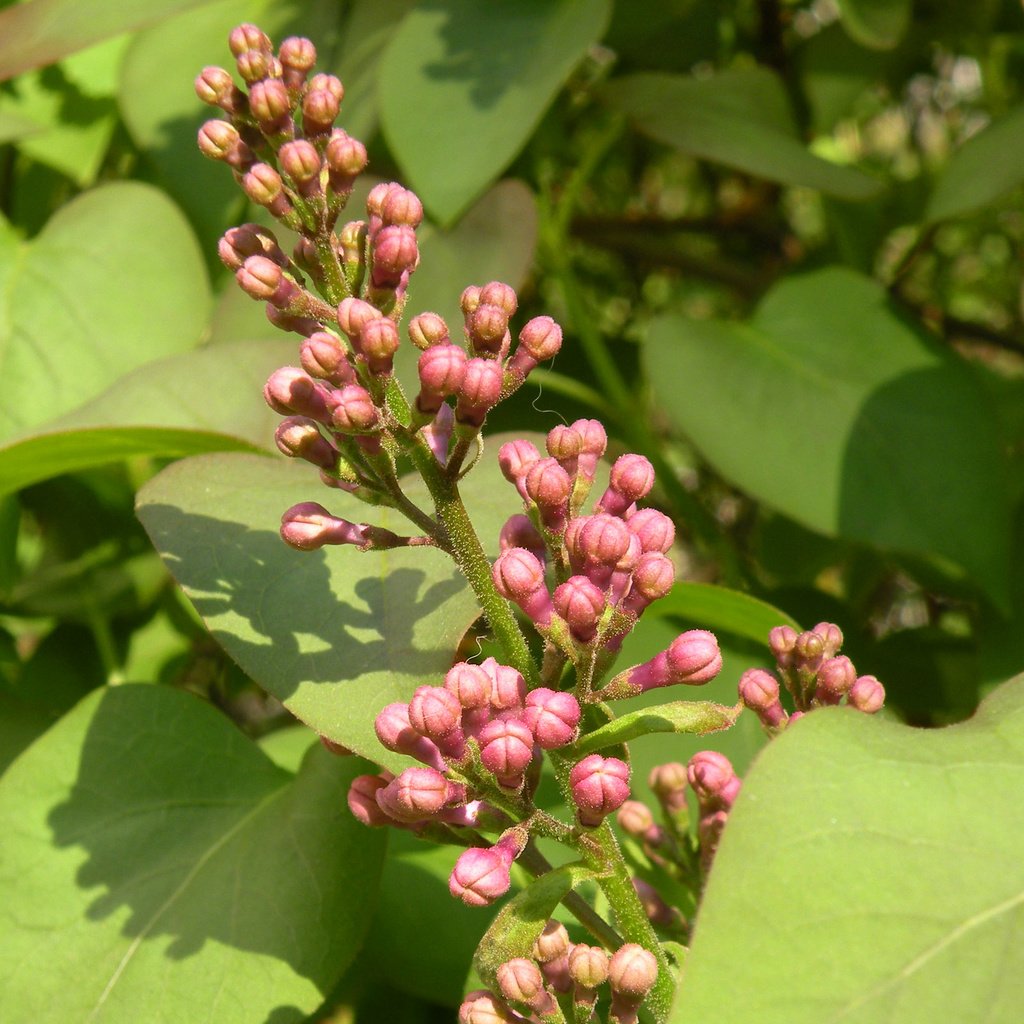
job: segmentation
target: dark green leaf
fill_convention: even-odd
[[[1016,1024],[1024,1001],[1024,975],[1020,970],[1019,937],[1024,929],[1024,820],[1019,809],[1024,779],[1024,679],[1019,678],[990,695],[971,721],[939,730],[916,730],[841,708],[814,712],[769,746],[754,766],[731,816],[710,877],[672,1024],[713,1020],[718,1024],[796,1024],[955,1021],[959,1024]]]
[[[189,694],[161,687],[128,685],[89,696],[12,765],[0,782],[0,820],[5,838],[0,873],[5,893],[0,958],[0,1014],[5,1022],[154,1020],[250,1024],[256,1019],[298,1024],[320,1004],[360,945],[368,920],[383,855],[383,835],[358,825],[345,808],[346,785],[362,769],[358,761],[312,750],[296,778],[277,768],[225,718]]]
[[[675,584],[670,593],[652,605],[646,614],[657,616],[676,616],[702,623],[702,627],[714,631],[721,630],[760,644],[767,644],[769,630],[784,623],[799,629],[799,625],[788,615],[775,607],[748,594],[715,585],[681,581]]]

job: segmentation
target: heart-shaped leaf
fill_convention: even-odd
[[[591,45],[602,36],[611,9],[607,0],[521,0],[514,4],[474,0],[430,0],[415,7],[403,20],[386,51],[380,70],[380,98],[383,130],[402,169],[434,218],[446,225],[455,220],[505,168],[524,145],[564,81]]]
[[[761,67],[726,71],[705,79],[662,73],[639,73],[612,81],[603,92],[609,105],[627,115],[638,130],[687,154],[715,162],[782,184],[807,186],[840,198],[860,201],[878,194],[882,187],[878,181],[853,168],[832,164],[808,151],[799,138],[782,83],[777,76]]]
[[[7,396],[0,406],[0,438],[42,424],[96,396],[121,376],[150,360],[193,348],[205,327],[210,299],[207,281],[195,240],[180,213],[158,190],[136,183],[117,183],[87,192],[61,209],[32,242],[22,243],[0,226],[0,372]]]
[[[996,423],[990,403],[967,366],[937,349],[894,311],[880,285],[851,271],[835,268],[784,281],[771,290],[747,325],[666,317],[653,324],[645,352],[648,376],[664,410],[724,475],[752,494],[814,530],[905,552],[941,555],[967,569],[998,600],[1004,600],[1007,585],[1008,503]]]
[[[713,1020],[718,1024],[796,1024],[955,1021],[959,1024],[1016,1024],[1024,1001],[1024,976],[1020,969],[1019,938],[1024,928],[1024,822],[1019,803],[1024,784],[1024,677],[995,691],[968,722],[938,730],[920,730],[839,708],[813,712],[767,748],[755,764],[732,813],[707,886],[672,1024]]]
[[[128,685],[90,695],[19,758],[0,781],[0,819],[4,836],[0,872],[5,898],[0,914],[0,1018],[11,1024],[60,1019],[103,1024],[128,1020],[299,1024],[321,1003],[359,947],[369,920],[384,850],[384,836],[357,823],[345,809],[345,790],[361,763],[312,749],[296,777],[278,768],[226,718],[191,695],[164,687]]]

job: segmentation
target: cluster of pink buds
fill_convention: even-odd
[[[838,654],[843,642],[843,634],[837,625],[824,622],[801,634],[787,625],[776,627],[769,634],[769,646],[776,660],[778,677],[767,670],[755,668],[745,672],[739,681],[739,696],[744,705],[755,713],[769,734],[777,734],[789,722],[818,707],[845,704],[865,713],[874,714],[882,708],[885,698],[884,687],[874,675],[858,675],[853,663],[847,656]],[[792,697],[796,710],[790,715],[782,707],[780,679]]]
[[[566,1019],[558,1005],[560,999],[571,1003],[573,1020],[581,1023],[593,1020],[601,987],[607,985],[611,995],[608,1020],[617,1024],[634,1024],[641,1004],[657,978],[657,962],[652,954],[637,944],[627,943],[610,954],[603,947],[572,943],[564,926],[551,919],[535,942],[531,957],[519,957],[501,964],[497,971],[497,991],[478,990],[468,993],[459,1009],[459,1024],[508,1024],[512,1022],[546,1022]]]

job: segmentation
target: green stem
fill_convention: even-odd
[[[324,289],[327,293],[326,297],[331,304],[336,305],[351,294],[350,290],[335,249],[333,233],[318,232],[313,237],[319,262],[323,273]]]

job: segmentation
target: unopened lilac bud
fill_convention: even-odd
[[[568,955],[568,971],[575,985],[584,990],[595,990],[607,980],[609,969],[609,956],[602,948],[581,943],[574,945]]]
[[[506,283],[496,281],[492,281],[481,287],[479,293],[479,303],[497,306],[504,311],[507,317],[511,318],[516,312],[518,305],[518,299],[514,288]]]
[[[340,129],[335,129],[332,133],[324,153],[325,162],[328,170],[328,185],[337,193],[346,193],[350,191],[355,180],[366,167],[368,160],[366,149],[362,142],[353,138]]]
[[[648,777],[648,784],[667,813],[675,815],[686,811],[687,767],[680,762],[670,762],[653,767]]]
[[[533,758],[534,735],[525,722],[516,717],[496,719],[487,723],[480,732],[478,738],[481,762],[487,770],[493,772],[501,785],[516,787]]]
[[[573,982],[568,969],[568,954],[557,959],[541,964],[541,969],[548,987],[553,993],[570,993],[573,988]]]
[[[817,671],[814,697],[820,704],[829,705],[838,704],[842,698],[852,687],[857,677],[856,669],[848,657],[840,655],[828,658]]]
[[[847,701],[849,705],[860,711],[871,714],[875,713],[883,707],[885,699],[885,691],[883,686],[875,676],[865,675],[857,678],[847,694]]]
[[[335,90],[322,87],[314,87],[314,83],[326,76],[316,75],[302,99],[303,130],[306,136],[311,138],[326,135],[330,132],[339,113],[341,97],[337,95]]]
[[[461,728],[462,706],[457,696],[445,687],[421,686],[415,692],[409,703],[409,722],[415,730],[435,743],[444,755],[457,758],[461,757],[466,747]]]
[[[288,309],[301,295],[301,290],[295,282],[288,277],[277,263],[265,256],[249,256],[235,273],[236,281],[245,293],[256,300],[268,302],[281,309]]]
[[[375,432],[380,424],[380,414],[371,395],[360,384],[350,384],[328,394],[326,401],[329,409],[330,421],[333,427],[341,433],[364,434]]]
[[[460,307],[465,317],[470,316],[480,303],[481,287],[472,285],[465,288],[460,297]]]
[[[404,225],[415,228],[423,221],[423,207],[421,202],[414,192],[396,185],[388,190],[379,205],[379,215],[383,225]]]
[[[408,704],[397,702],[388,705],[379,712],[375,719],[374,726],[377,737],[383,746],[390,750],[413,757],[438,771],[444,772],[446,766],[436,745],[414,729],[410,721]]]
[[[308,91],[324,90],[330,93],[340,104],[344,97],[345,92],[343,84],[339,78],[333,74],[323,73],[318,73],[309,80],[308,87]]]
[[[475,990],[467,994],[459,1008],[458,1015],[458,1024],[510,1024],[510,1022],[522,1022],[522,1018],[496,999],[493,995],[485,990]]]
[[[630,943],[623,946],[613,954],[610,960],[608,980],[614,994],[625,998],[637,1006],[656,983],[658,970],[657,961],[653,954],[639,945]]]
[[[702,867],[706,873],[716,852],[729,815],[727,809],[721,809],[703,814],[698,823],[697,835],[700,848]]]
[[[644,839],[657,827],[651,811],[644,803],[634,800],[626,800],[617,813],[616,820],[622,830],[629,835],[638,839]]]
[[[843,633],[838,625],[826,622],[821,622],[814,626],[812,632],[816,633],[822,640],[824,647],[824,657],[829,658],[834,657],[841,648],[844,641]]]
[[[729,759],[718,752],[708,750],[698,752],[690,760],[687,766],[687,778],[698,799],[702,812],[706,812],[720,809],[727,810],[732,806],[741,786],[741,781],[735,773]]]
[[[569,780],[573,800],[577,808],[579,823],[585,827],[596,827],[608,815],[616,811],[629,796],[630,769],[626,763],[614,757],[606,758],[598,754],[591,754],[576,764],[570,771]]]
[[[522,709],[526,694],[526,686],[524,678],[515,668],[499,664],[492,656],[481,662],[480,667],[490,676],[492,683],[490,706],[497,711],[505,711]]]
[[[675,528],[672,519],[656,509],[644,508],[635,511],[627,517],[627,526],[639,539],[644,552],[655,552],[666,553],[671,549],[675,536]]]
[[[467,361],[462,384],[458,393],[458,399],[456,407],[456,420],[460,423],[473,427],[481,426],[489,410],[498,403],[501,396],[502,380],[501,366],[496,361],[479,358],[472,358]]]
[[[825,644],[821,636],[813,631],[806,631],[797,636],[793,649],[794,662],[797,667],[809,673],[813,674],[821,664],[825,656]]]
[[[372,281],[376,287],[397,287],[401,282],[403,274],[414,271],[419,262],[419,251],[415,231],[411,226],[397,224],[383,227],[374,237],[372,245]]]
[[[258,49],[250,49],[239,54],[236,59],[236,66],[240,75],[247,84],[252,85],[265,79],[274,77],[275,65],[275,59],[272,53]]]
[[[228,39],[228,45],[233,55],[237,57],[242,53],[249,50],[258,50],[270,53],[272,49],[272,43],[269,37],[257,26],[251,23],[242,23],[231,30]]]
[[[472,847],[463,852],[457,860],[449,880],[449,890],[453,896],[470,906],[486,906],[507,892],[511,884],[510,869],[513,858],[512,852],[498,844],[488,849]]]
[[[323,469],[332,470],[338,463],[338,451],[321,433],[316,422],[308,417],[294,416],[285,419],[279,424],[275,432],[275,441],[279,450],[288,457],[299,458],[318,466]]]
[[[330,415],[327,405],[327,393],[323,386],[309,376],[304,370],[294,367],[283,367],[271,374],[264,389],[264,396],[269,406],[281,415],[303,415],[322,423],[329,423]]]
[[[356,382],[355,372],[349,360],[346,346],[335,335],[325,331],[317,331],[305,338],[300,349],[300,360],[304,369],[313,377],[325,380],[336,386],[342,386]]]
[[[546,558],[546,549],[543,539],[529,517],[520,513],[509,517],[501,529],[499,536],[499,547],[502,552],[514,547],[522,547],[529,551],[542,561]]]
[[[226,69],[215,66],[209,66],[204,68],[194,82],[195,91],[200,100],[209,105],[219,107],[229,114],[239,113],[244,107],[245,97],[236,85],[231,75]]]
[[[314,550],[325,545],[349,544],[362,545],[367,539],[361,527],[346,520],[332,516],[327,509],[315,502],[304,502],[291,507],[283,514],[280,532],[282,539],[290,546],[302,551]]]
[[[581,716],[581,710],[578,702],[572,694],[541,687],[527,693],[523,720],[532,732],[535,742],[544,750],[557,749],[573,741],[577,734],[577,729]]]
[[[292,106],[288,90],[283,81],[275,77],[258,81],[252,85],[249,95],[250,110],[264,132],[270,134],[280,131],[290,118]]]
[[[449,330],[443,318],[436,313],[426,312],[413,317],[410,321],[407,328],[409,338],[418,349],[424,351],[433,346],[446,344],[450,342]]]
[[[355,347],[364,358],[371,374],[386,374],[391,372],[394,358],[399,346],[399,335],[394,321],[386,317],[379,317],[368,322],[363,326],[355,340]]]
[[[618,606],[625,612],[639,615],[654,601],[664,597],[670,592],[674,583],[675,570],[672,561],[666,556],[657,551],[648,551],[641,555],[632,570],[630,590]]]
[[[308,73],[312,70],[316,63],[317,55],[315,47],[311,40],[305,37],[291,36],[282,41],[278,50],[278,58],[284,71],[284,80],[289,89],[296,90],[302,86]]]
[[[448,802],[457,797],[456,788],[441,772],[429,767],[413,767],[404,770],[384,788],[377,792],[376,799],[380,807],[395,820],[404,823],[416,823],[428,820],[444,807]]]
[[[253,202],[266,208],[276,216],[283,216],[292,210],[290,201],[285,193],[281,176],[269,164],[257,163],[243,176],[242,187],[246,194]]]
[[[578,458],[583,446],[583,437],[571,427],[559,424],[548,433],[546,440],[546,448],[548,455],[557,460],[560,466],[573,478],[577,471]]]
[[[380,827],[394,824],[394,820],[380,808],[376,800],[376,794],[387,786],[390,780],[377,775],[360,775],[353,779],[347,794],[347,804],[353,816],[363,824],[372,827]]]
[[[617,459],[611,470],[609,486],[597,505],[596,510],[621,517],[635,502],[649,493],[654,483],[654,471],[650,462],[644,456],[633,454],[626,454]]]
[[[264,309],[267,320],[273,325],[281,330],[296,333],[303,337],[307,336],[317,331],[322,325],[319,321],[312,318],[289,313],[272,305],[267,304]]]
[[[520,376],[525,376],[541,362],[554,358],[560,349],[562,342],[562,329],[550,316],[541,316],[532,319],[523,327],[519,334],[519,343],[509,364],[509,370]]]
[[[342,331],[352,339],[357,338],[364,326],[373,320],[382,318],[382,315],[378,309],[364,300],[353,297],[346,297],[339,305],[337,309],[337,320]]]
[[[279,246],[273,233],[260,225],[252,224],[244,224],[236,227],[229,228],[218,242],[218,254],[223,264],[230,270],[237,271],[249,256],[259,255],[267,257],[283,268],[288,267],[288,259]]]
[[[308,195],[319,187],[321,163],[316,147],[303,138],[285,143],[279,150],[279,162],[282,170],[297,184],[304,195]]]
[[[555,590],[552,598],[555,610],[566,622],[573,637],[581,643],[589,643],[596,636],[599,624],[606,607],[605,593],[586,576],[572,576]]]
[[[707,630],[689,630],[677,637],[669,648],[642,665],[627,670],[614,678],[607,688],[609,696],[632,695],[657,687],[677,684],[700,685],[709,682],[722,670],[722,658],[716,637]]]
[[[427,348],[420,356],[418,362],[418,371],[420,382],[420,392],[416,401],[417,408],[422,412],[428,414],[436,412],[445,398],[458,393],[464,378],[468,358],[462,347],[452,344],[440,344]]]
[[[583,439],[583,444],[578,461],[578,473],[587,480],[593,480],[598,461],[605,452],[607,445],[607,435],[603,425],[596,419],[580,419],[571,424],[572,429],[576,430]]]
[[[536,504],[541,521],[547,529],[557,533],[564,529],[568,511],[568,501],[572,486],[572,481],[568,474],[554,458],[542,458],[532,465],[526,475],[524,486],[528,496]]]
[[[738,694],[744,706],[753,711],[766,727],[773,728],[781,724],[786,717],[779,698],[780,688],[778,680],[766,670],[755,668],[746,670],[740,678],[738,686]]]
[[[481,666],[466,662],[460,662],[453,666],[445,676],[445,688],[455,695],[461,706],[466,709],[480,709],[489,706],[493,685],[491,677]]]
[[[787,625],[781,625],[770,630],[768,644],[780,668],[787,668],[791,664],[792,655],[798,634],[793,628]]]
[[[541,933],[535,941],[532,950],[532,957],[542,964],[552,962],[568,955],[571,948],[570,938],[564,925],[560,922],[550,918]]]
[[[544,978],[540,969],[535,962],[524,958],[517,958],[506,962],[499,966],[496,975],[500,990],[506,1000],[527,1005],[539,1012],[549,1009],[552,1004],[551,995],[546,991]]]
[[[524,500],[528,500],[528,495],[525,488],[525,478],[531,467],[540,460],[541,456],[537,448],[530,442],[523,438],[504,444],[499,448],[498,457],[498,465],[505,479],[516,486]]]
[[[586,575],[600,587],[607,586],[618,563],[629,550],[632,536],[622,519],[605,514],[597,514],[589,517],[580,517],[573,522],[577,525],[571,534],[567,533],[566,540],[570,563],[575,571]]]
[[[482,302],[466,319],[466,333],[473,350],[478,354],[498,354],[502,348],[508,328],[508,316],[500,307]]]
[[[228,122],[220,120],[209,120],[199,130],[197,138],[198,147],[203,155],[211,159],[224,161],[237,170],[243,171],[252,163],[253,157],[251,150],[242,140],[236,128]]]
[[[492,576],[496,587],[502,596],[519,606],[530,619],[542,627],[550,623],[552,607],[551,598],[546,586],[544,568],[535,555],[523,548],[512,548],[499,555],[492,568]]]

